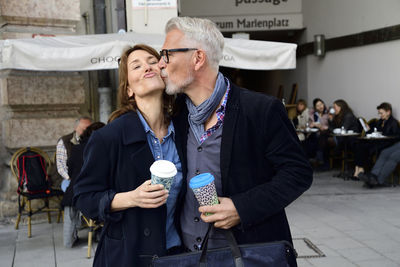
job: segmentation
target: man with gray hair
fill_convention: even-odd
[[[70,183],[70,177],[68,173],[68,169],[67,162],[68,158],[70,158],[71,152],[73,146],[79,144],[80,137],[87,127],[92,123],[92,119],[88,117],[79,117],[75,122],[74,127],[74,131],[71,133],[63,136],[58,140],[56,148],[56,164],[58,173],[62,176],[63,180],[61,184],[61,188],[63,192],[65,192]],[[71,248],[78,238],[77,233],[77,228],[79,224],[80,218],[80,214],[78,210],[71,206],[64,206],[64,213],[63,242],[65,247]]]
[[[232,229],[238,244],[286,240],[291,242],[291,235],[284,208],[309,188],[312,182],[312,169],[303,153],[296,134],[283,105],[278,99],[237,87],[219,72],[219,62],[222,57],[224,38],[214,23],[206,19],[177,17],[170,19],[166,26],[166,36],[159,63],[168,94],[184,93],[177,98],[177,106],[181,109],[174,121],[176,132],[176,141],[184,156],[183,163],[184,182],[181,205],[176,212],[181,214],[179,222],[184,245],[190,250],[198,250],[207,229],[207,223],[214,223],[215,228]],[[190,178],[207,171],[213,174],[220,203],[216,205],[199,207],[193,193],[188,186]],[[227,245],[217,231],[212,233],[208,245],[213,248]],[[290,260],[291,267],[297,265],[293,254]]]

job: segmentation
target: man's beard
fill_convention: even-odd
[[[184,92],[184,89],[190,85],[193,82],[194,78],[191,72],[190,73],[189,69],[186,77],[185,80],[182,81],[178,83],[173,83],[168,77],[168,73],[164,70],[166,69],[162,69],[161,72],[161,77],[163,77],[166,84],[166,88],[165,90],[168,95],[172,95]]]

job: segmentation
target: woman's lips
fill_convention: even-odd
[[[152,73],[148,73],[144,75],[144,78],[151,78],[155,76],[157,74],[153,72]]]

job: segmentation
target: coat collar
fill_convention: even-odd
[[[235,85],[231,82],[231,87],[228,98],[224,120],[222,135],[220,155],[220,165],[221,175],[223,194],[226,195],[226,188],[228,188],[229,179],[228,178],[232,152],[234,137],[239,110],[240,102],[240,89]]]
[[[119,119],[121,120],[122,134],[123,144],[126,145],[138,142],[147,142],[147,140],[144,128],[136,112],[132,111],[122,115]]]

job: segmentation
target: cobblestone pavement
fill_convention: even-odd
[[[333,177],[333,172],[315,173],[313,185],[310,190],[293,203],[286,210],[294,239],[294,244],[299,256],[298,263],[299,267],[320,266],[344,267],[349,266],[375,267],[400,266],[400,255],[398,251],[400,247],[400,186],[396,187],[373,189],[367,189],[363,187],[361,182],[347,181]],[[62,224],[37,223],[32,225],[32,238],[27,238],[27,226],[22,224],[19,230],[14,230],[13,225],[7,224],[0,225],[0,266],[25,267],[71,266],[75,267],[92,266],[93,256],[90,260],[86,258],[87,248],[87,229],[79,231],[80,241],[72,250],[62,247]],[[326,255],[321,258],[318,253]],[[308,245],[303,240],[309,241]]]

